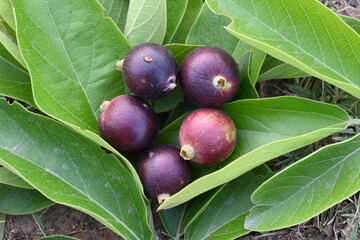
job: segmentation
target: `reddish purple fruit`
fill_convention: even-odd
[[[127,153],[132,154],[145,149],[152,144],[157,134],[158,128],[156,115],[148,103],[136,96],[130,95],[121,95],[109,101],[105,101],[101,106],[101,116],[100,114],[98,125],[101,137],[121,153]]]
[[[176,87],[178,70],[177,62],[171,52],[161,45],[152,43],[143,43],[133,48],[126,56],[122,64],[123,79],[131,91],[136,95],[145,99],[157,99],[164,96],[172,91]]]
[[[179,154],[179,148],[168,145],[160,145],[152,148],[149,152],[142,156],[138,164],[137,169],[139,175],[144,187],[145,191],[150,198],[157,199],[160,204],[172,195],[179,191],[191,182],[191,163],[183,160]]]
[[[240,77],[237,64],[231,55],[219,48],[215,47],[205,46],[196,49],[189,53],[184,59],[180,68],[180,74],[179,76],[181,85],[185,96],[193,102],[198,105],[206,107],[214,107],[219,106],[231,100],[237,92],[240,82]]]
[[[215,109],[204,108],[196,111],[187,116],[180,127],[179,140],[181,148],[180,154],[184,159],[193,161],[199,164],[208,166],[217,164],[225,160],[233,151],[235,147],[237,139],[237,130],[233,122],[227,114],[219,110]]]

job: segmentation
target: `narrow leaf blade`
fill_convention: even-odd
[[[351,139],[337,144],[326,146],[292,165],[274,176],[258,188],[254,193],[251,200],[257,205],[251,211],[246,220],[245,227],[250,230],[265,231],[282,228],[298,224],[324,211],[339,202],[354,194],[360,190],[360,134]]]

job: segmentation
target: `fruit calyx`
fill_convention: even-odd
[[[214,87],[219,90],[225,90],[231,87],[231,84],[228,82],[227,81],[225,77],[221,76],[216,76],[214,77],[212,82]]]
[[[124,59],[117,61],[115,65],[116,65],[116,70],[121,71],[122,71],[122,70]]]
[[[182,146],[180,152],[180,156],[186,160],[190,160],[194,158],[195,156],[195,150],[191,145],[187,144],[186,144]]]
[[[159,194],[157,197],[158,203],[161,204],[169,198],[170,198],[170,194],[168,193],[161,193],[163,194]]]
[[[100,111],[103,112],[107,109],[110,104],[110,101],[104,101],[100,106]]]

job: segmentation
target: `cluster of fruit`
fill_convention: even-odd
[[[215,165],[226,159],[234,150],[237,139],[236,128],[232,120],[224,112],[214,108],[231,100],[239,89],[240,77],[236,62],[228,53],[219,48],[206,46],[195,49],[185,57],[179,69],[176,61],[172,53],[161,45],[150,43],[145,43],[135,47],[126,55],[125,59],[117,63],[118,69],[122,71],[124,81],[128,87],[135,95],[121,95],[109,101],[105,101],[100,107],[99,128],[101,136],[105,140],[122,154],[140,154],[137,170],[146,192],[149,197],[156,199],[161,203],[171,195],[177,192],[191,182],[191,165],[189,160],[201,165]],[[169,93],[176,87],[178,77],[184,95],[193,102],[202,107],[187,116],[180,127],[179,138],[180,149],[174,146],[168,145],[151,146],[155,140],[158,130],[157,118],[155,112],[144,99],[158,99]]]

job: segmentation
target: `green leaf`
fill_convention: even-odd
[[[30,189],[19,188],[3,184],[0,184],[0,193],[1,191],[0,200],[0,212],[8,214],[17,215],[30,214],[38,211],[48,207],[54,204],[54,203],[45,197],[40,193],[36,190]]]
[[[360,80],[359,76],[360,62],[360,48],[358,47],[360,43],[360,36],[346,24],[334,13],[319,2],[315,0],[310,0],[305,2],[300,0],[289,1],[281,0],[277,1],[265,0],[255,0],[251,1],[243,0],[208,0],[207,2],[212,10],[219,14],[229,16],[233,21],[227,28],[231,33],[240,39],[281,60],[297,67],[301,70],[311,75],[315,76],[339,87],[355,96],[360,97]]]
[[[212,240],[237,239],[235,238],[248,234],[250,231],[244,228],[245,219],[247,215],[248,214],[244,214],[232,220],[214,232],[210,235]]]
[[[261,69],[260,74],[257,80],[259,82],[268,80],[273,79],[279,79],[296,78],[308,76],[309,74],[306,73],[302,71],[296,67],[283,62],[279,60],[268,55],[265,60],[262,68]]]
[[[194,23],[195,19],[196,19],[203,4],[203,0],[188,0],[188,3],[183,17],[172,40],[170,41],[173,43],[185,43],[186,39],[191,27]]]
[[[108,16],[112,18],[112,19],[116,24],[122,32],[124,31],[126,22],[128,7],[129,9],[129,0],[99,0],[99,2],[105,9],[105,16]]]
[[[229,103],[222,106],[221,109],[227,113],[233,120],[238,130],[238,139],[236,147],[234,151],[224,164],[228,163],[226,166],[212,173],[198,179],[165,201],[158,209],[164,209],[176,206],[208,190],[232,180],[267,161],[291,151],[309,144],[327,136],[335,132],[345,129],[349,122],[349,117],[343,109],[332,105],[294,97],[278,97],[276,98],[256,99],[242,100]],[[159,133],[158,139],[161,141],[166,141],[170,144],[177,142],[178,130],[183,118],[181,118],[168,126]]]
[[[199,45],[195,45],[179,44],[168,44],[164,46],[170,51],[171,51],[175,58],[179,66],[180,66],[183,60],[187,54],[199,47],[200,47]]]
[[[15,25],[15,20],[12,7],[11,4],[11,0],[0,0],[0,15],[13,30],[15,30],[16,26]]]
[[[129,171],[122,165],[114,155],[105,153],[98,144],[81,135],[74,130],[56,121],[42,116],[27,112],[19,104],[9,105],[4,101],[0,101],[0,120],[2,124],[0,128],[0,163],[28,182],[45,196],[55,202],[72,207],[89,214],[118,234],[127,239],[153,239],[153,234],[147,222],[147,210],[141,193]]]
[[[166,31],[166,0],[134,0],[130,1],[125,28],[125,35],[131,44],[132,46],[137,45],[144,42],[151,42],[155,43],[162,44]]]
[[[18,99],[28,103],[33,106],[35,106],[32,93],[31,86],[30,78],[27,72],[18,62],[6,49],[0,42],[0,95],[3,95]]]
[[[59,235],[51,235],[53,236],[48,236],[39,238],[38,240],[79,240],[79,239],[67,236]]]
[[[183,101],[184,97],[183,93],[181,90],[181,86],[180,88],[179,83],[176,88],[169,94],[159,99],[155,100],[152,101],[152,106],[155,112],[160,113],[169,111],[175,108],[177,104]]]
[[[127,41],[110,18],[103,18],[103,9],[97,1],[75,0],[54,1],[36,0],[31,1],[15,0],[13,2],[17,24],[19,45],[24,58],[29,68],[36,105],[45,113],[66,123],[72,124],[94,132],[98,132],[97,117],[100,111],[99,107],[104,100],[109,100],[124,92],[124,84],[121,78],[121,73],[115,70],[115,62],[124,57],[130,47]]]
[[[0,213],[0,239],[4,239],[3,238],[5,231],[6,215],[7,214]]]
[[[243,62],[245,61],[241,58],[249,52],[251,53],[251,57],[249,69],[249,76],[253,86],[257,81],[260,71],[265,59],[266,55],[264,52],[242,41],[239,41],[234,51],[233,56],[239,63]]]
[[[339,15],[342,20],[347,24],[354,30],[359,34],[360,34],[360,20],[359,20],[355,18],[343,15]]]
[[[250,197],[254,190],[270,176],[261,176],[251,173],[247,173],[234,180],[227,183],[217,192],[215,197],[212,198],[210,203],[206,209],[190,224],[185,233],[185,239],[204,239],[210,237],[214,232],[234,219],[249,211],[254,204],[251,202]]]
[[[239,64],[240,73],[241,81],[240,86],[238,91],[232,100],[249,99],[254,99],[259,98],[259,96],[257,92],[250,76],[251,66],[251,61],[253,60],[251,51],[249,51],[241,57],[241,60]]]
[[[4,24],[0,16],[0,44],[2,44],[6,49],[22,66],[22,67],[26,68],[26,65],[22,56],[21,55],[18,44],[16,39],[13,35],[7,28]]]
[[[315,216],[359,191],[360,191],[360,133],[352,139],[343,142],[326,146],[292,165],[274,176],[258,188],[254,193],[251,199],[257,206],[253,208],[246,220],[245,225],[247,229],[259,231],[267,231],[275,229],[283,228],[301,223]]]
[[[40,212],[34,212],[36,213],[32,213],[32,216],[38,227],[43,235],[46,236],[46,231],[43,223],[41,219]]]
[[[176,0],[168,0],[166,1],[167,15],[167,27],[165,37],[163,43],[164,44],[166,44],[170,42],[179,26],[183,18],[188,4],[188,0],[184,0],[180,1]]]
[[[223,26],[228,25],[230,22],[229,18],[222,16],[217,15],[212,12],[205,2],[202,7],[196,20],[191,28],[186,40],[186,44],[201,45],[215,46],[223,49],[231,54],[233,53],[239,40],[235,37],[228,33]]]
[[[159,211],[159,216],[160,216],[166,230],[167,234],[176,239],[178,237],[182,235],[179,230],[180,224],[182,219],[185,212],[185,210],[186,204],[183,204],[176,207],[169,209],[161,211]]]
[[[32,189],[34,188],[25,181],[18,176],[12,172],[8,170],[4,167],[0,167],[0,183],[2,184],[9,185],[15,187],[28,189]]]

